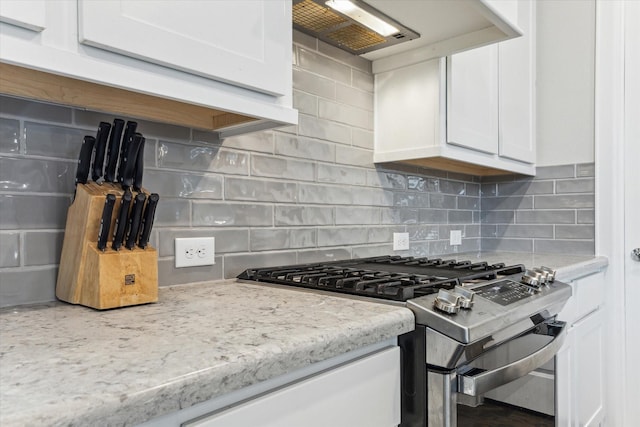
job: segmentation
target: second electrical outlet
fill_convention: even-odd
[[[214,265],[215,263],[215,237],[201,237],[199,238],[175,238],[175,267],[188,267]]]
[[[405,250],[409,250],[409,233],[393,233],[393,250],[396,251]]]

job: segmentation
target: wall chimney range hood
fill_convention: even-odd
[[[520,36],[522,32],[517,25],[517,2],[494,0],[364,0],[293,0],[293,24],[294,28],[347,51],[373,61],[376,69],[376,62],[385,62],[396,54],[415,50],[417,61],[443,56]],[[366,19],[381,20],[389,31],[378,29]],[[382,65],[385,69],[390,65]]]

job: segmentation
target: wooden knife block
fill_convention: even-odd
[[[56,288],[56,298],[70,303],[83,305],[97,309],[107,309],[154,302],[158,302],[158,274],[157,251],[149,245],[144,250],[136,246],[132,251],[123,247],[118,251],[111,249],[111,240],[123,190],[117,185],[110,183],[97,184],[92,182],[77,186],[75,199],[68,211],[65,232]],[[104,252],[96,248],[101,218],[107,194],[114,194],[117,198],[112,217],[107,247]]]

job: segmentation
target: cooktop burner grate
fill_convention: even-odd
[[[490,265],[485,262],[472,263],[468,261],[462,261],[394,256],[387,256],[313,264],[306,264],[269,268],[247,269],[237,278],[260,282],[280,284],[338,292],[401,301],[435,293],[440,289],[451,289],[466,281],[475,281],[492,280],[501,275],[509,275],[525,271],[523,265],[506,266],[502,263]]]

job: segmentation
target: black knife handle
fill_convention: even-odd
[[[104,251],[106,247],[106,244],[109,233],[110,224],[116,197],[112,194],[106,194],[105,205],[103,209],[98,236],[98,249]]]
[[[95,138],[91,136],[85,136],[81,147],[79,156],[75,182],[76,187],[78,183],[85,184],[87,182],[90,169],[92,152],[95,144]]]
[[[126,126],[122,140],[120,151],[120,163],[118,169],[118,174],[116,182],[122,183],[124,175],[124,167],[125,169],[124,158],[126,157],[129,145],[133,139],[137,128],[137,122],[133,121],[127,121]]]
[[[136,165],[136,159],[138,155],[139,150],[143,140],[142,134],[136,133],[133,139],[129,141],[129,144],[127,148],[127,151],[123,160],[124,166],[122,178],[122,187],[125,191],[129,189],[133,184]]]
[[[142,229],[139,240],[138,245],[140,248],[145,249],[148,244],[153,223],[155,215],[156,208],[159,200],[159,195],[156,193],[152,193],[149,197],[145,208],[142,220],[141,229]]]
[[[128,233],[125,245],[126,249],[133,249],[136,243],[138,236],[142,213],[146,196],[144,193],[138,193],[135,198],[133,202],[133,206],[129,217],[128,226]]]
[[[121,137],[124,126],[124,121],[120,119],[114,119],[113,125],[111,129],[107,151],[107,164],[105,174],[105,181],[110,182],[115,182],[117,166],[119,158]]]
[[[112,248],[117,251],[122,246],[123,240],[127,226],[127,221],[129,214],[129,208],[132,200],[132,196],[131,192],[125,192],[121,200],[120,209],[118,215],[116,219],[114,235],[113,239]]]
[[[133,189],[138,192],[142,191],[142,184],[144,164],[144,147],[146,139],[141,135],[141,141],[136,158],[134,170]]]
[[[93,172],[92,177],[93,181],[97,181],[103,177],[103,172],[107,139],[108,139],[109,133],[111,126],[108,122],[100,122],[96,136],[95,150],[95,154],[93,166]]]

